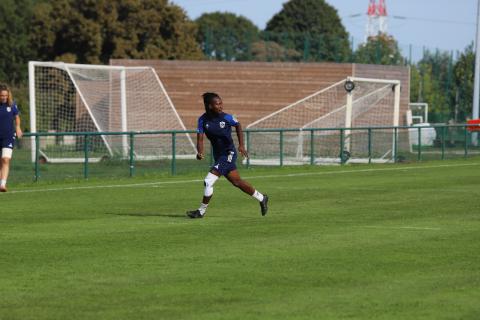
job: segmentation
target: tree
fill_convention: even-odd
[[[435,53],[428,51],[425,52],[423,58],[417,63],[417,67],[419,75],[418,80],[419,84],[411,83],[412,87],[418,88],[418,101],[429,103],[429,119],[433,122],[445,122],[454,117],[455,93],[455,85],[453,77],[453,58],[451,53],[447,52],[441,52],[437,50]],[[413,77],[412,82],[416,79]]]
[[[370,64],[393,65],[403,65],[405,62],[405,60],[401,54],[398,45],[397,41],[392,37],[385,34],[381,34],[375,37],[370,37],[365,44],[360,45],[355,53],[355,62],[359,63]]]
[[[37,4],[33,18],[31,39],[34,48],[40,58],[46,60],[68,60],[68,62],[89,63],[108,63],[110,58],[161,59],[201,59],[201,51],[195,41],[194,35],[196,31],[195,24],[188,19],[184,11],[178,6],[169,4],[168,0],[145,0],[141,1],[129,0],[110,1],[106,0],[56,0],[56,1]]]
[[[323,0],[290,0],[284,4],[282,10],[274,16],[267,24],[266,30],[267,35],[270,39],[282,37],[285,42],[279,42],[283,47],[294,49],[299,52],[303,52],[305,60],[321,61],[322,60],[339,62],[348,60],[351,52],[349,45],[348,34],[341,22],[336,9],[329,5]]]
[[[301,58],[301,54],[293,49],[287,49],[283,47],[276,42],[270,41],[257,41],[252,44],[252,50],[251,48],[252,56],[253,61],[299,61]]]
[[[454,69],[455,95],[455,104],[454,115],[456,121],[463,120],[472,114],[473,102],[474,71],[475,65],[475,55],[473,43],[471,43],[460,56],[455,64]]]
[[[197,40],[200,44],[206,56],[218,60],[248,60],[250,57],[251,43],[255,41],[258,37],[259,30],[250,20],[242,16],[238,16],[232,13],[213,12],[204,14],[195,21],[198,26]]]
[[[0,21],[0,42],[2,45],[0,52],[0,81],[8,83],[11,85],[18,85],[26,82],[27,69],[26,65],[31,55],[28,36],[28,25],[32,12],[32,1],[28,0],[2,0],[0,3],[0,10],[2,18]]]

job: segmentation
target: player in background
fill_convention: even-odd
[[[23,133],[20,127],[20,120],[18,108],[13,100],[12,94],[9,88],[4,85],[0,85],[0,146],[1,150],[0,171],[0,192],[6,192],[7,190],[6,184],[9,173],[9,168],[16,137],[21,138]]]
[[[203,97],[205,112],[198,120],[197,137],[197,154],[196,158],[201,161],[204,157],[204,134],[210,140],[212,147],[215,162],[204,181],[204,195],[200,207],[196,210],[186,212],[190,218],[202,218],[205,214],[210,200],[213,194],[213,186],[220,176],[225,176],[232,184],[259,201],[262,216],[266,215],[268,208],[268,196],[262,194],[256,190],[246,181],[242,180],[236,167],[237,152],[232,138],[231,127],[235,127],[239,145],[238,150],[243,157],[249,157],[244,145],[242,128],[240,123],[231,115],[223,112],[223,103],[221,98],[217,93],[207,92],[202,95]]]

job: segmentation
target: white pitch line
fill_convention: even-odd
[[[249,177],[248,179],[258,178],[285,177],[289,177],[317,175],[324,175],[350,173],[366,172],[387,171],[397,171],[426,169],[448,167],[456,167],[471,166],[475,166],[480,165],[480,163],[471,163],[469,164],[459,164],[430,166],[410,167],[382,168],[363,169],[355,170],[348,170],[336,171],[324,172],[302,173],[293,174],[277,175],[273,175],[259,176]]]
[[[384,229],[401,229],[420,230],[433,230],[437,231],[442,229],[441,228],[429,227],[423,227],[405,226],[357,226],[360,228],[365,228]]]
[[[442,165],[420,166],[397,167],[393,168],[373,168],[369,169],[347,170],[323,172],[314,172],[298,173],[274,175],[248,176],[244,177],[246,180],[273,178],[295,177],[308,176],[333,175],[337,174],[354,173],[376,172],[391,171],[403,171],[427,169],[446,168],[455,167],[476,166],[480,165],[480,163],[470,163],[468,164],[450,164]],[[156,186],[174,184],[181,184],[188,183],[203,182],[203,179],[192,179],[190,180],[185,180],[163,181],[142,183],[128,184],[105,185],[89,186],[81,186],[56,188],[36,189],[14,190],[8,192],[7,194],[43,192],[54,191],[83,190],[109,188],[124,188],[137,187]]]
[[[187,180],[169,181],[155,182],[143,183],[129,184],[107,185],[89,186],[67,187],[57,188],[37,189],[33,189],[19,190],[9,191],[8,194],[17,193],[24,193],[41,192],[54,191],[77,190],[99,189],[108,188],[121,188],[126,187],[124,188],[137,187],[159,187],[159,185],[168,184],[176,184],[198,182],[203,182],[203,180],[195,179],[193,180]]]

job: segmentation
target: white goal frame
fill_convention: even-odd
[[[134,67],[116,66],[96,65],[74,64],[59,62],[48,62],[30,61],[28,66],[29,76],[29,92],[30,114],[30,129],[32,133],[38,133],[37,126],[36,92],[35,71],[35,67],[47,67],[59,69],[67,73],[76,90],[79,98],[85,107],[96,129],[102,133],[101,127],[93,114],[89,104],[73,75],[71,69],[75,68],[85,70],[103,70],[120,72],[120,106],[121,132],[129,132],[127,118],[128,112],[126,71],[150,71],[154,76],[158,90],[162,93],[175,117],[180,127],[178,130],[186,131],[186,128],[174,106],[163,84],[158,75],[152,67]],[[128,157],[129,143],[127,134],[122,135],[121,146],[123,157]],[[69,158],[63,159],[55,158],[51,162],[83,162],[84,158]],[[112,148],[105,135],[100,135],[110,155],[114,154]],[[35,137],[32,135],[31,142],[32,161],[35,161]],[[189,134],[185,133],[186,137],[192,148],[192,154],[195,153],[196,148]],[[49,161],[47,155],[41,154]],[[150,129],[145,129],[145,131],[153,131]],[[152,130],[157,131],[162,129]]]
[[[385,89],[385,86],[391,86],[394,93],[393,96],[394,101],[393,106],[392,118],[390,124],[383,124],[386,126],[398,127],[400,122],[400,103],[401,81],[397,80],[368,78],[356,77],[348,77],[314,93],[285,107],[278,110],[248,125],[246,129],[262,129],[262,123],[263,122],[282,113],[301,105],[307,101],[329,91],[337,86],[351,82],[354,84],[363,82],[375,84],[386,85],[377,91]],[[346,151],[350,151],[351,145],[350,137],[352,132],[352,121],[353,108],[355,104],[368,99],[373,93],[364,96],[354,97],[355,88],[348,90],[345,85],[346,97],[344,104],[308,122],[296,127],[287,127],[290,129],[300,129],[298,137],[299,140],[297,154],[298,161],[290,161],[291,164],[297,164],[305,163],[306,159],[301,159],[303,152],[303,133],[306,128],[313,128],[312,125],[322,119],[339,112],[345,112],[344,126],[345,142],[344,146]],[[384,159],[390,152],[391,158],[395,159],[396,145],[398,140],[394,133],[395,129],[392,129],[392,149],[380,159],[375,159],[374,162],[388,162]],[[339,159],[316,159],[320,162],[331,163],[335,163]],[[349,162],[364,162],[364,159],[350,159]],[[267,164],[268,160],[258,160],[259,164]],[[251,160],[251,164],[255,164],[255,160]],[[286,129],[286,127],[276,128],[277,129]],[[263,127],[271,129],[273,127]]]

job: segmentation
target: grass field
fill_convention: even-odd
[[[257,202],[222,180],[215,185],[215,194],[205,219],[192,220],[185,218],[184,211],[197,208],[201,198],[203,174],[198,173],[171,178],[139,178],[118,180],[10,185],[10,192],[0,195],[0,319],[386,319],[480,319],[480,159],[390,165],[280,168],[242,170],[242,176],[271,197],[268,216],[261,217]]]

